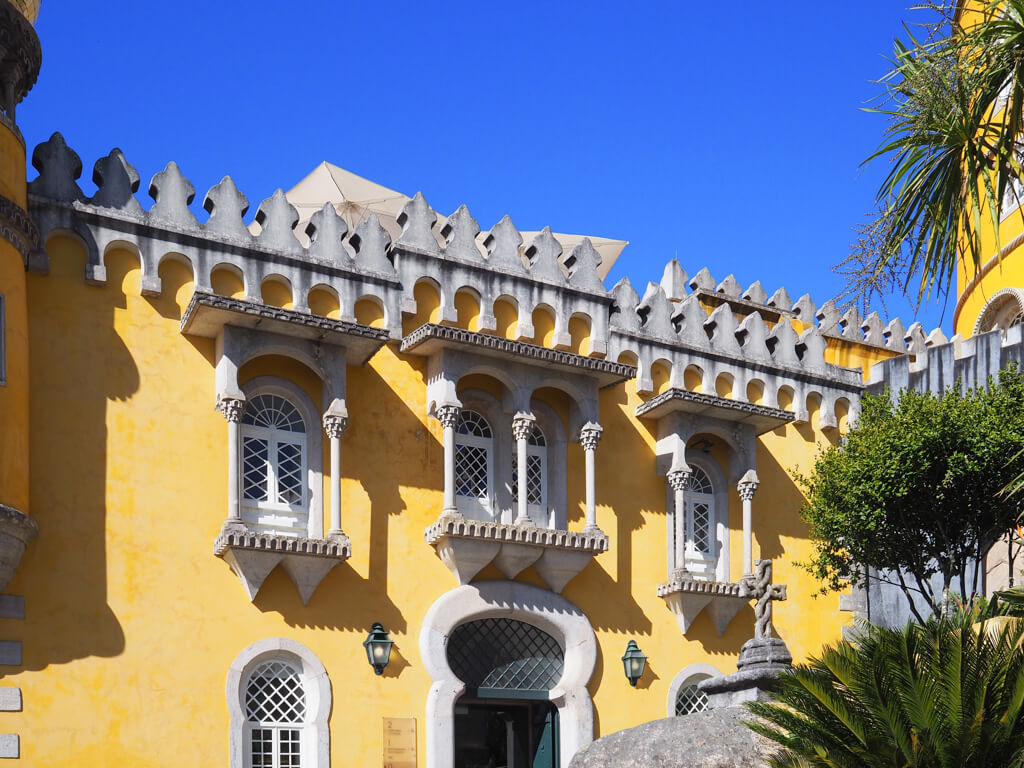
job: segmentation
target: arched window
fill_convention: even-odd
[[[242,495],[243,519],[250,528],[289,535],[307,535],[308,525],[306,426],[298,410],[289,400],[277,395],[265,393],[255,395],[247,401],[241,422],[242,458]]]
[[[306,697],[299,669],[283,660],[273,660],[262,663],[251,672],[245,688],[246,742],[250,768],[298,768],[304,764],[302,757],[303,730],[307,712]]]
[[[228,671],[226,691],[231,731],[229,742],[229,768],[328,768],[330,764],[330,740],[328,724],[332,701],[330,681],[321,662],[308,648],[288,638],[275,637],[258,640],[240,653]]]
[[[456,427],[455,446],[455,484],[456,506],[463,515],[472,519],[492,519],[493,477],[493,433],[486,419],[474,410],[462,410]]]
[[[706,694],[697,687],[698,683],[712,676],[707,674],[695,674],[684,680],[676,692],[675,701],[675,715],[680,716],[705,711],[708,707],[708,699]]]
[[[693,466],[689,489],[685,493],[687,511],[687,529],[690,533],[693,549],[700,555],[709,556],[713,554],[714,540],[714,523],[715,517],[713,488],[709,476],[699,467]]]
[[[535,424],[527,442],[527,499],[529,516],[537,526],[547,528],[551,526],[547,500],[548,472],[547,463],[547,444],[542,430]],[[513,509],[517,508],[519,495],[518,484],[518,449],[513,440],[512,456],[511,490]]]

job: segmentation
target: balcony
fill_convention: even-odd
[[[682,632],[686,634],[693,622],[702,611],[706,611],[711,619],[719,636],[723,635],[727,627],[739,612],[753,597],[746,582],[722,582],[701,580],[674,575],[669,581],[658,586],[658,595],[664,599],[669,608],[676,617]]]
[[[532,525],[522,525],[473,520],[449,515],[443,515],[424,532],[427,543],[433,546],[440,558],[456,577],[460,585],[467,584],[486,566],[492,563],[510,580],[531,565],[554,592],[560,593],[569,582],[584,569],[594,556],[609,550],[608,536],[597,528],[580,532],[540,528]]]

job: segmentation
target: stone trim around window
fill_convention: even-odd
[[[685,685],[690,682],[693,677],[706,675],[713,678],[724,675],[718,668],[706,663],[693,663],[683,668],[673,679],[670,685],[666,705],[666,712],[668,717],[676,717],[676,700],[680,689]]]
[[[465,683],[456,677],[448,665],[446,647],[448,638],[457,627],[470,621],[491,618],[509,618],[529,623],[555,638],[565,651],[563,675],[556,686],[548,692],[548,698],[556,706],[559,716],[560,768],[567,768],[574,755],[593,740],[593,706],[587,686],[594,671],[597,655],[596,639],[588,618],[578,607],[564,598],[546,590],[519,582],[487,581],[455,588],[441,596],[430,608],[425,616],[419,642],[423,664],[432,681],[426,704],[426,749],[425,768],[448,768],[454,762],[454,705],[465,690]]]
[[[248,768],[245,756],[245,726],[247,721],[244,710],[245,684],[252,671],[264,662],[276,659],[288,661],[300,668],[307,705],[302,737],[302,765],[306,768],[330,768],[330,737],[328,721],[332,706],[331,684],[323,664],[313,652],[304,645],[288,638],[277,637],[260,640],[247,647],[236,657],[228,672],[226,683],[226,698],[230,719],[229,768]]]

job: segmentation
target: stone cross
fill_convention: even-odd
[[[755,572],[753,576],[743,579],[745,597],[756,599],[755,610],[755,639],[764,639],[772,637],[773,628],[772,623],[772,601],[787,600],[786,585],[775,584],[771,583],[772,575],[772,561],[768,559],[760,559],[755,562]]]

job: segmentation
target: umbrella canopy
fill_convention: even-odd
[[[286,192],[286,198],[299,212],[299,223],[294,232],[303,244],[309,243],[304,231],[309,218],[327,202],[332,203],[340,216],[345,220],[351,233],[371,213],[375,214],[383,227],[388,231],[394,241],[401,235],[401,227],[397,222],[398,215],[411,197],[366,179],[330,163],[322,162],[307,176]],[[604,279],[628,242],[621,240],[581,235],[553,233],[566,255],[587,236],[602,259],[597,273]],[[521,231],[525,249],[539,231]],[[435,231],[436,238],[448,217],[439,214],[439,224]],[[482,244],[487,232],[481,232],[477,239],[482,254],[486,252]],[[254,231],[258,231],[258,225],[254,224]]]

